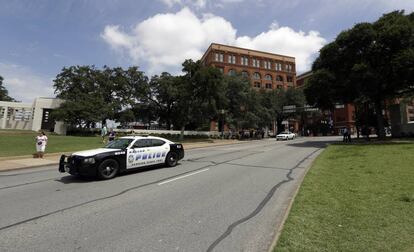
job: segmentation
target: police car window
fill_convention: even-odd
[[[161,146],[165,144],[165,141],[164,141],[157,139],[151,139],[152,143],[152,146],[155,147]]]
[[[117,139],[108,143],[105,147],[105,148],[118,149],[123,149],[129,146],[129,144],[134,140],[132,139]]]
[[[138,140],[135,142],[133,147],[136,148],[141,148],[150,147],[151,145],[151,141],[148,139],[142,139]]]

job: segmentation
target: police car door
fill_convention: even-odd
[[[154,157],[155,163],[160,164],[165,162],[166,155],[168,154],[170,148],[169,144],[164,141],[160,139],[151,139],[153,150],[155,151],[155,155]]]
[[[151,144],[151,140],[149,139],[138,139],[132,146],[128,151],[127,164],[127,169],[142,167],[147,165],[148,157],[150,152]]]

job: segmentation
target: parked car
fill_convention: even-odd
[[[163,138],[148,136],[127,136],[115,140],[108,143],[105,147],[101,148],[77,152],[68,156],[64,155],[60,156],[59,171],[63,173],[66,172],[73,175],[90,176],[95,176],[101,179],[110,179],[123,172],[134,169],[157,165],[165,165],[169,167],[175,167],[178,161],[184,157],[184,151],[183,146]]]
[[[296,136],[296,134],[288,131],[284,132],[283,132],[277,135],[276,138],[277,142],[279,140],[291,140],[295,138]]]

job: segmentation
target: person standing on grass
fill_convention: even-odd
[[[101,129],[102,144],[103,143],[105,143],[105,137],[107,134],[107,129],[105,125],[103,125]]]
[[[348,136],[349,132],[348,134],[348,130],[349,129],[345,128],[343,130],[343,142],[347,142],[348,140]]]
[[[36,138],[36,143],[37,157],[39,158],[43,158],[48,139],[44,131],[40,131],[38,136]]]
[[[108,138],[109,142],[110,142],[114,140],[116,135],[115,131],[112,129],[110,129],[109,136],[109,140]]]

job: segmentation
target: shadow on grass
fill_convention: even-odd
[[[311,140],[303,142],[295,143],[290,143],[286,145],[288,146],[303,148],[324,148],[329,144],[335,144],[339,143],[337,139],[333,139],[331,140],[327,140],[321,141],[323,140],[313,141]]]

